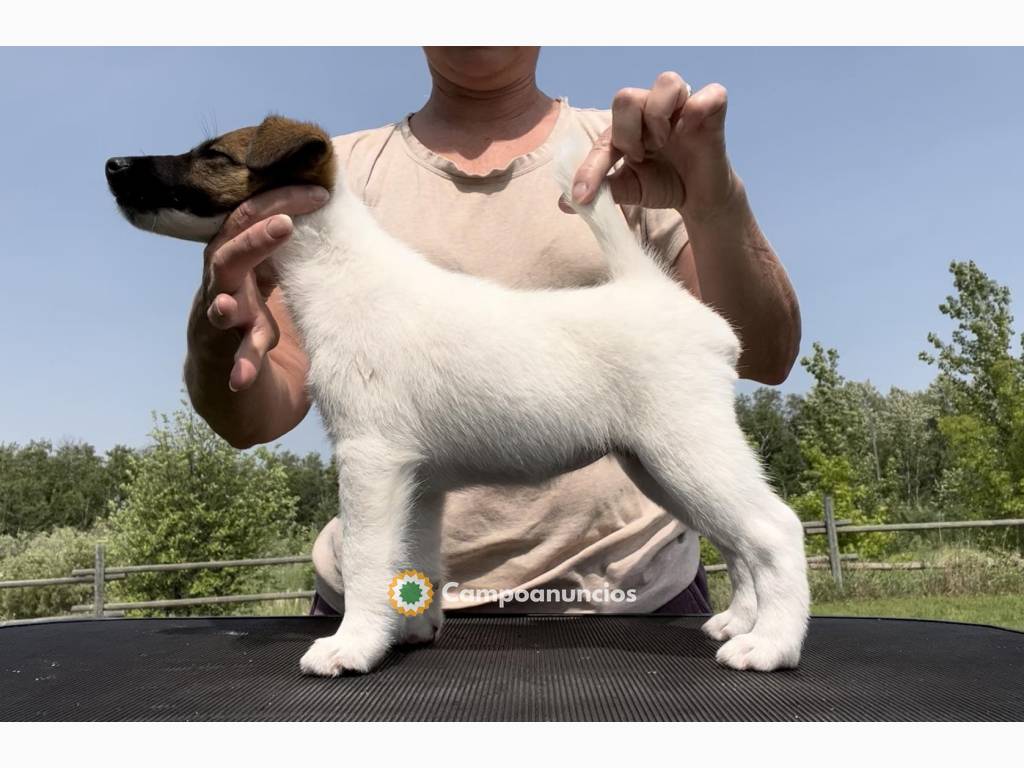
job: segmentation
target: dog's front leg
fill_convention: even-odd
[[[723,641],[750,631],[755,624],[757,616],[756,593],[752,575],[748,567],[740,556],[717,542],[713,542],[719,550],[726,562],[732,587],[732,598],[728,608],[714,616],[702,626],[703,632],[713,639]]]
[[[441,556],[442,513],[445,496],[443,492],[423,488],[418,495],[413,515],[409,522],[407,539],[408,545],[408,560],[414,569],[427,578],[432,592],[430,599],[425,600],[422,607],[413,612],[407,611],[399,618],[398,643],[412,645],[432,642],[440,633],[444,618],[442,610],[442,588],[443,578]]]
[[[375,439],[347,440],[338,446],[340,555],[345,593],[345,609],[343,619],[335,635],[317,640],[300,660],[303,673],[334,677],[347,671],[367,672],[374,668],[401,637],[403,616],[390,605],[387,589],[395,575],[404,570],[417,569],[417,564],[410,561],[410,517],[417,484],[417,463],[414,457],[393,445]]]

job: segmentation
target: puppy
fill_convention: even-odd
[[[388,586],[396,573],[413,568],[440,584],[440,509],[444,493],[473,482],[542,480],[614,453],[642,492],[716,545],[727,562],[733,586],[732,603],[702,627],[711,638],[728,641],[716,652],[719,662],[738,669],[770,670],[797,665],[806,629],[809,600],[802,527],[797,517],[773,492],[735,419],[733,391],[740,345],[728,323],[667,275],[633,237],[606,187],[588,206],[572,205],[593,231],[610,265],[610,281],[595,287],[542,291],[515,290],[435,266],[382,230],[339,173],[330,137],[314,125],[271,116],[258,126],[232,131],[180,155],[113,158],[106,165],[107,181],[124,215],[138,228],[181,238],[209,241],[232,209],[257,192],[289,184],[314,183],[332,190],[331,201],[319,211],[296,218],[293,236],[273,257],[283,295],[310,359],[308,385],[334,443],[339,473],[340,553],[345,592],[345,614],[336,634],[317,640],[299,662],[303,672],[320,675],[370,671],[398,643],[432,641],[442,624],[438,599],[423,614],[407,617],[389,604]],[[568,195],[574,171],[590,145],[581,135],[554,163],[557,180]]]

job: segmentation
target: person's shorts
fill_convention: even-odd
[[[653,613],[676,614],[708,614],[712,613],[705,570],[700,564],[694,581],[685,589],[664,605],[657,609]],[[318,594],[314,594],[309,615],[314,616],[336,616],[341,615]],[[456,615],[468,615],[474,613],[488,613],[500,610],[496,606],[486,605],[475,608],[465,609],[451,612]]]

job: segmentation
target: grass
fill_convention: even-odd
[[[251,604],[245,615],[264,616],[305,616],[309,614],[312,602],[311,598],[269,601]]]
[[[944,620],[984,624],[1024,631],[1024,595],[935,596],[849,599],[840,601],[816,602],[812,605],[812,614],[827,616],[871,616]]]
[[[920,561],[930,567],[922,570],[898,571],[862,571],[844,568],[844,590],[839,592],[827,570],[810,570],[809,577],[812,594],[812,615],[872,616],[960,621],[997,626],[1024,631],[1024,562],[1019,555],[959,547],[944,547],[903,552],[879,559],[890,561]],[[709,586],[715,611],[728,605],[730,594],[728,579],[723,573],[709,574]]]

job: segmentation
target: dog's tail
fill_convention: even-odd
[[[646,275],[664,277],[664,271],[635,238],[614,200],[607,183],[601,184],[595,197],[589,204],[582,205],[572,200],[572,189],[575,172],[592,147],[592,143],[583,132],[574,132],[557,147],[553,165],[554,176],[563,192],[563,198],[590,227],[597,239],[608,261],[612,278]]]

